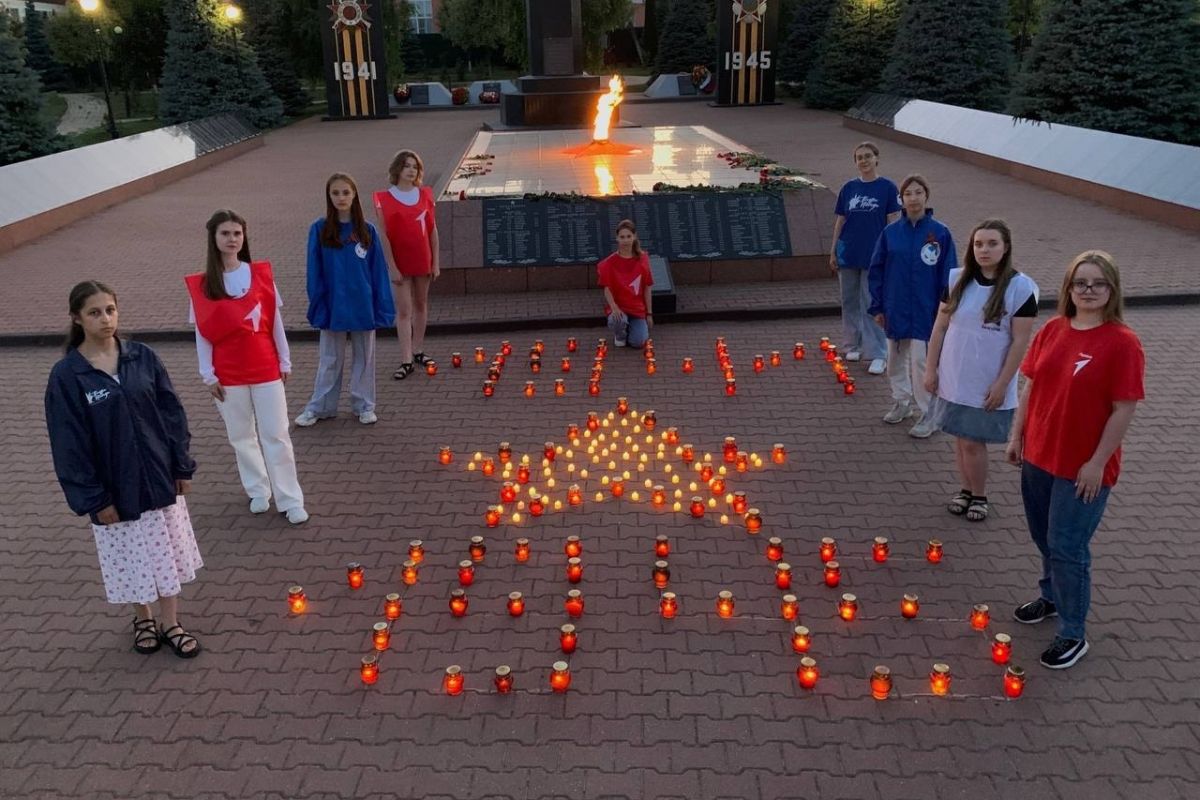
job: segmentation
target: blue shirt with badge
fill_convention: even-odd
[[[348,222],[339,224],[339,240],[344,243],[339,247],[327,246],[320,240],[325,221],[323,217],[312,223],[309,231],[307,253],[307,288],[309,300],[308,320],[314,328],[335,331],[366,331],[391,327],[395,321],[395,309],[385,257],[377,231],[372,223],[367,223],[371,242],[367,245],[352,240],[353,226]]]
[[[835,212],[845,220],[835,247],[835,253],[839,267],[850,269],[867,269],[877,240],[887,224],[887,215],[902,211],[897,185],[885,178],[877,177],[874,181],[867,182],[858,177],[846,183],[839,192]]]

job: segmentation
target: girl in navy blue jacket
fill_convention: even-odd
[[[926,416],[931,398],[924,385],[926,353],[941,299],[947,291],[950,269],[958,262],[955,247],[949,228],[934,218],[932,209],[927,207],[930,187],[923,176],[914,174],[905,178],[900,186],[904,215],[886,227],[876,243],[869,270],[871,302],[868,312],[884,330],[888,339],[888,374],[895,403],[882,419],[887,423],[896,425],[919,411],[921,418],[908,433],[914,437],[927,438],[937,429],[934,421]]]
[[[295,422],[300,426],[311,426],[321,419],[336,416],[341,387],[347,336],[352,350],[350,389],[352,410],[363,424],[375,424],[375,329],[392,327],[395,320],[395,307],[389,283],[386,259],[375,227],[365,220],[355,183],[349,175],[335,172],[327,181],[325,193],[326,215],[312,223],[309,230],[307,257],[308,320],[320,333],[319,364],[312,398]]]
[[[185,412],[155,351],[135,342],[123,342],[116,336],[118,319],[116,294],[101,282],[87,281],[73,287],[69,300],[71,326],[65,356],[52,368],[44,400],[54,467],[71,511],[91,518],[107,600],[111,603],[135,605],[134,646],[138,653],[153,653],[165,642],[179,657],[192,658],[200,652],[199,643],[178,622],[178,595],[202,565],[184,498],[196,466],[188,451],[190,439]],[[152,615],[150,603],[160,602],[157,622]]]

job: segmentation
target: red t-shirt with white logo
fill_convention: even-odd
[[[1025,422],[1023,459],[1059,478],[1075,480],[1080,469],[1093,455],[1116,402],[1142,400],[1145,359],[1140,341],[1130,328],[1120,323],[1110,322],[1089,330],[1072,329],[1069,318],[1059,316],[1049,321],[1036,335],[1022,363],[1021,372],[1033,381]],[[1121,451],[1119,446],[1104,466],[1102,483],[1107,486],[1115,485],[1120,471]]]
[[[609,289],[619,309],[627,315],[636,318],[646,318],[647,312],[644,295],[645,287],[653,285],[653,281],[648,254],[643,251],[640,255],[627,258],[614,253],[598,263],[598,285]],[[605,313],[609,314],[611,310],[606,304]]]

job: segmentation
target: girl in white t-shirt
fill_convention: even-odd
[[[1038,288],[1034,281],[1012,266],[1011,231],[1003,220],[992,219],[979,223],[972,232],[963,267],[950,272],[949,289],[942,301],[929,345],[924,382],[933,399],[930,412],[937,427],[955,437],[956,464],[963,488],[948,501],[947,510],[974,522],[986,519],[990,510],[986,493],[988,470],[987,443],[1006,443],[1017,404],[1017,371],[1028,347],[1037,311]]]

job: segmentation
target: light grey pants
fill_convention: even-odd
[[[842,267],[837,271],[841,293],[843,336],[839,353],[843,355],[854,350],[861,351],[864,359],[868,361],[887,358],[887,342],[885,333],[867,313],[870,301],[868,270]]]
[[[355,415],[374,410],[376,393],[375,376],[375,331],[353,331],[349,332],[321,330],[319,338],[319,362],[313,395],[305,409],[320,418],[336,416],[341,389],[346,348],[346,338],[349,337],[352,352],[350,382],[351,408]]]

